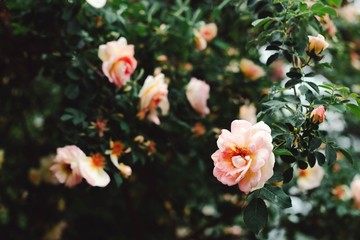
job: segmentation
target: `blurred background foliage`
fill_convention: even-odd
[[[300,4],[292,1],[225,0],[187,1],[137,1],[109,0],[103,9],[96,9],[81,0],[47,1],[14,0],[0,2],[0,146],[2,150],[0,176],[0,239],[9,239],[253,239],[257,238],[296,239],[306,236],[311,239],[358,239],[360,235],[358,228],[360,212],[353,207],[352,200],[341,201],[334,198],[330,189],[340,184],[349,184],[360,168],[357,162],[359,147],[359,120],[352,114],[340,108],[340,131],[335,130],[328,133],[340,140],[338,144],[350,149],[353,155],[354,166],[343,160],[333,165],[340,167],[334,175],[333,166],[326,167],[327,174],[319,188],[303,193],[292,194],[303,202],[299,205],[305,210],[309,203],[312,209],[308,213],[282,210],[273,205],[269,206],[269,225],[257,236],[244,228],[242,213],[247,198],[236,188],[222,185],[212,175],[213,164],[210,156],[216,149],[216,140],[220,129],[229,127],[232,120],[239,118],[239,107],[254,102],[259,112],[263,98],[273,87],[280,88],[285,75],[274,74],[274,64],[267,67],[264,48],[271,41],[269,37],[278,26],[269,24],[269,29],[254,28],[253,21],[268,17],[283,17],[283,4],[300,8]],[[343,85],[360,94],[359,56],[360,52],[360,24],[336,16],[332,18],[337,28],[336,35],[330,36],[315,17],[316,12],[301,18],[293,17],[297,30],[292,33],[295,51],[304,52],[308,40],[307,35],[323,34],[331,43],[328,62],[334,67],[313,66],[313,71],[335,84]],[[57,147],[74,144],[88,153],[102,152],[109,149],[109,139],[122,141],[132,151],[121,156],[121,160],[132,167],[133,175],[124,180],[109,163],[106,168],[111,174],[112,182],[104,189],[91,187],[83,183],[72,190],[56,184],[47,171]],[[135,44],[135,57],[140,63],[127,88],[117,89],[101,72],[101,62],[97,55],[98,46],[125,36],[129,44]],[[146,77],[159,67],[169,80],[170,114],[162,117],[160,126],[137,118],[139,89]],[[187,101],[184,90],[191,77],[205,80],[211,88],[208,104],[212,114],[200,118]],[[196,50],[193,33],[201,21],[217,23],[218,35],[203,52]],[[256,81],[248,80],[239,69],[239,61],[246,57],[264,68],[266,76]],[[99,118],[108,120],[108,130],[101,138],[92,126]],[[348,5],[347,1],[322,1],[335,8]],[[286,71],[290,68],[285,56],[280,56],[280,67]],[[281,121],[281,116],[265,115],[266,122]],[[296,183],[295,178],[283,188],[288,192]],[[135,141],[137,136],[143,136],[144,142]]]

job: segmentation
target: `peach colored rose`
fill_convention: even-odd
[[[167,114],[169,109],[169,104],[167,96],[168,92],[168,85],[165,83],[164,76],[162,73],[154,77],[152,76],[148,76],[145,81],[143,86],[140,91],[139,95],[140,99],[140,111],[138,115],[142,120],[146,114],[149,121],[153,122],[158,125],[161,124],[157,113],[157,109],[160,108],[163,116]]]
[[[99,58],[103,61],[102,68],[103,72],[110,82],[115,84],[116,86],[121,87],[125,85],[129,81],[131,76],[135,70],[137,66],[137,61],[134,57],[134,45],[127,45],[127,42],[125,38],[121,37],[118,41],[114,41],[108,42],[105,46],[104,44],[99,46],[98,53]]]
[[[252,103],[250,104],[246,104],[241,106],[240,109],[239,118],[243,120],[249,121],[250,123],[255,124],[257,122],[257,118],[256,113],[257,110],[254,104]]]
[[[86,180],[89,184],[93,186],[104,187],[108,185],[110,181],[110,178],[108,174],[104,171],[105,163],[105,158],[100,154],[98,153],[93,155],[90,157],[85,158],[87,159],[82,159],[79,163],[79,167],[81,174]]]
[[[85,161],[87,157],[83,151],[76,146],[72,145],[71,146],[67,146],[57,149],[57,154],[54,160],[55,164],[50,167],[50,169],[54,174],[57,179],[60,183],[64,183],[68,187],[72,187],[78,184],[82,181],[82,176],[80,172],[79,166],[79,162]]]
[[[194,40],[196,49],[200,51],[204,50],[207,46],[207,42],[206,39],[202,36],[198,30],[194,30]]]
[[[325,109],[323,105],[320,105],[320,106],[316,108],[311,112],[310,117],[313,123],[316,124],[324,122],[326,116],[325,111]]]
[[[308,167],[307,169],[303,170],[299,169],[298,172],[297,183],[300,190],[304,191],[316,188],[316,187],[320,186],[322,180],[325,174],[323,168],[317,164],[315,164],[313,168]]]
[[[244,76],[250,79],[251,80],[256,80],[264,76],[265,74],[263,68],[257,65],[252,61],[248,59],[244,58],[240,61],[240,69]]]
[[[186,94],[187,98],[194,110],[200,114],[202,116],[204,116],[210,113],[210,111],[208,107],[207,106],[207,101],[209,97],[210,87],[206,82],[193,77],[188,84],[186,88]]]
[[[209,23],[201,26],[199,31],[201,35],[206,41],[207,42],[209,42],[215,38],[217,34],[218,28],[217,30],[217,25],[214,23]]]
[[[316,54],[317,55],[319,54],[329,46],[329,45],[325,40],[324,36],[320,34],[319,33],[317,37],[313,36],[308,36],[309,40],[309,43],[307,47],[307,52]]]
[[[355,207],[355,208],[360,209],[360,175],[356,175],[353,179],[350,186],[351,192],[354,199]]]
[[[273,174],[273,169],[275,161],[274,155],[272,152],[273,148],[272,141],[271,130],[268,125],[261,121],[253,125],[249,122],[244,120],[234,120],[231,124],[231,131],[223,129],[217,141],[218,149],[211,157],[214,162],[214,167],[213,174],[222,183],[230,186],[238,184],[240,190],[246,194],[250,192],[263,187],[265,183]]]

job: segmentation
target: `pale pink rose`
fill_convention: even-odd
[[[103,61],[102,68],[103,72],[110,82],[115,84],[116,86],[121,87],[125,85],[129,81],[131,76],[135,70],[137,66],[137,61],[134,57],[134,45],[127,45],[126,39],[122,37],[118,41],[114,41],[108,42],[105,46],[104,44],[99,46],[98,53],[99,58]]]
[[[309,43],[307,47],[307,51],[311,53],[312,52],[317,55],[319,54],[329,46],[329,45],[325,40],[324,36],[320,34],[319,33],[317,37],[313,36],[308,36],[309,40]]]
[[[207,42],[205,38],[196,30],[194,30],[194,40],[196,49],[200,51],[204,50],[207,46]]]
[[[86,0],[86,2],[90,5],[95,8],[100,8],[104,7],[107,1],[108,0]]]
[[[79,167],[81,174],[86,180],[89,184],[93,186],[104,187],[108,185],[110,181],[110,177],[109,176],[104,170],[105,162],[105,158],[100,154],[98,153],[86,158],[81,161],[80,162]]]
[[[355,207],[358,209],[360,209],[360,175],[356,175],[353,179],[350,186],[351,192],[354,199]]]
[[[331,20],[329,14],[326,14],[322,19],[322,21],[321,21],[323,24],[324,28],[327,32],[329,35],[330,36],[334,36],[336,34],[337,30],[337,28],[333,21]]]
[[[353,5],[355,4],[348,4],[338,10],[338,12],[339,16],[347,22],[352,24],[356,24],[358,22],[359,16],[359,11],[356,6]]]
[[[50,167],[50,169],[54,174],[57,179],[60,183],[64,183],[68,187],[72,187],[78,184],[82,181],[82,176],[79,169],[79,163],[82,161],[86,161],[87,157],[83,151],[76,146],[72,145],[71,146],[67,146],[57,149],[57,154],[54,160],[55,164]]]
[[[320,106],[316,108],[311,112],[310,117],[313,123],[316,124],[324,122],[326,116],[325,111],[325,109],[323,105],[320,105]]]
[[[214,23],[210,23],[202,25],[199,31],[202,37],[208,42],[209,42],[215,38],[217,34],[218,28],[217,30],[217,25]]]
[[[209,97],[210,87],[206,82],[193,77],[188,84],[186,88],[186,94],[187,98],[194,110],[200,114],[202,116],[204,116],[210,113],[210,111],[208,107],[207,106],[207,101]]]
[[[244,76],[250,79],[251,80],[256,80],[264,76],[265,74],[263,68],[257,65],[252,61],[248,59],[244,58],[240,61],[240,69]]]
[[[299,169],[298,171],[297,184],[300,189],[300,190],[304,191],[309,190],[316,188],[320,185],[325,173],[324,172],[323,168],[317,164],[315,164],[313,168],[308,167],[307,169],[303,170]]]
[[[158,125],[161,123],[158,116],[157,109],[160,108],[162,115],[167,115],[169,108],[169,104],[167,96],[168,92],[168,85],[165,83],[164,76],[162,73],[154,77],[149,75],[145,80],[144,84],[140,91],[139,95],[140,99],[140,111],[138,115],[142,120],[147,114],[148,120]]]
[[[243,120],[249,121],[250,123],[255,124],[257,122],[257,118],[256,114],[257,110],[254,104],[252,103],[250,104],[246,104],[241,106],[240,109],[239,118]]]
[[[246,194],[250,192],[263,187],[265,183],[273,174],[273,169],[275,161],[274,155],[272,152],[273,148],[272,141],[271,130],[268,125],[261,121],[253,125],[249,122],[244,120],[234,120],[231,124],[231,131],[223,129],[217,141],[218,150],[211,156],[214,162],[214,167],[213,174],[222,183],[230,186],[238,184],[240,190]]]

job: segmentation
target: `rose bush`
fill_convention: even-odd
[[[319,239],[358,239],[359,212],[357,194],[359,119],[359,26],[355,2],[324,0],[314,2],[249,0],[219,1],[132,1],[114,0],[62,1],[46,0],[42,2],[14,0],[0,3],[0,108],[0,225],[1,238],[8,239],[240,239],[298,239],[303,237]]]

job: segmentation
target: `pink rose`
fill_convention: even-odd
[[[188,84],[186,88],[186,94],[187,98],[191,105],[194,109],[197,112],[202,116],[204,116],[210,113],[210,111],[208,107],[207,106],[207,101],[209,97],[210,86],[204,81],[198,79],[193,77]]]
[[[310,117],[313,123],[315,124],[322,123],[325,119],[326,115],[325,113],[325,109],[323,105],[320,105],[320,106],[316,108],[311,112]]]
[[[79,162],[86,160],[87,157],[83,151],[76,146],[72,145],[70,146],[66,146],[62,148],[57,148],[57,154],[54,160],[55,164],[50,167],[50,169],[54,175],[60,183],[64,183],[68,187],[72,187],[78,184],[82,181],[82,176],[79,169]]]
[[[300,190],[304,191],[316,188],[320,185],[325,173],[324,172],[323,168],[317,164],[315,164],[313,168],[308,167],[307,169],[303,170],[299,169],[298,172],[297,183],[300,189]]]
[[[257,65],[252,61],[248,59],[245,58],[240,61],[240,69],[244,76],[250,79],[251,80],[256,80],[264,76],[265,74],[263,68]]]
[[[157,109],[160,108],[163,116],[167,114],[169,109],[169,104],[167,96],[168,92],[168,85],[165,83],[164,76],[162,73],[154,77],[152,76],[148,76],[145,81],[143,86],[140,91],[139,95],[140,99],[140,111],[138,115],[140,119],[144,118],[147,113],[148,120],[153,122],[159,126],[160,122],[157,112]]]
[[[109,81],[119,87],[123,86],[129,81],[131,76],[135,70],[137,66],[137,61],[134,57],[134,45],[127,45],[126,39],[122,37],[117,41],[113,41],[109,42],[105,45],[100,45],[99,47],[98,54],[99,58],[103,61],[102,68],[104,74],[108,77]]]
[[[217,34],[217,25],[214,23],[209,23],[201,26],[200,31],[199,31],[201,35],[206,41],[207,42],[209,42],[215,38]]]
[[[231,131],[223,129],[217,141],[218,149],[211,157],[214,162],[214,167],[213,174],[222,183],[230,186],[238,184],[240,190],[246,194],[250,192],[263,187],[265,183],[273,174],[273,169],[275,161],[274,155],[272,152],[273,148],[272,141],[271,130],[268,125],[261,121],[253,125],[249,122],[244,120],[234,120],[231,124]]]

